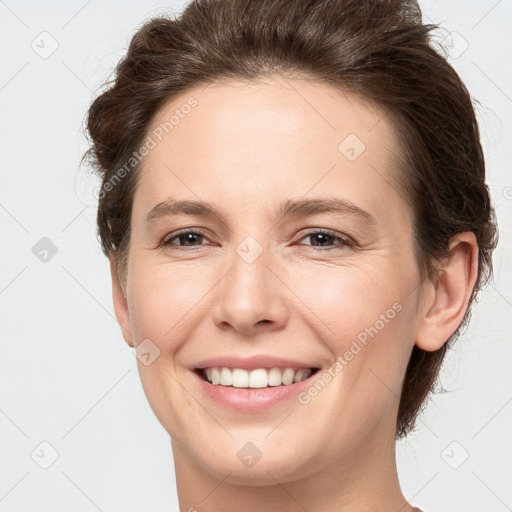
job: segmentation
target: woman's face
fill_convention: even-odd
[[[415,339],[421,290],[412,241],[412,212],[395,181],[399,151],[391,125],[383,114],[362,101],[320,83],[272,78],[258,84],[223,82],[195,88],[172,100],[155,118],[146,138],[147,152],[134,196],[126,288],[127,306],[124,312],[118,284],[114,281],[116,312],[124,325],[125,341],[137,347],[139,375],[151,407],[172,438],[175,455],[196,470],[250,486],[289,481],[329,468],[362,467],[379,450],[392,451],[401,383]],[[197,368],[226,367],[212,376],[227,385],[208,383]],[[307,370],[293,374],[288,368],[319,369],[301,382],[282,384],[308,375]]]

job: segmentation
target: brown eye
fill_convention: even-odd
[[[184,247],[198,247],[206,244],[200,243],[207,239],[206,238],[205,235],[200,232],[196,231],[181,231],[183,232],[174,233],[167,237],[162,241],[162,245],[183,250],[188,250]],[[175,240],[178,243],[174,243]]]
[[[327,250],[334,248],[337,246],[341,248],[344,247],[351,247],[355,245],[351,239],[339,235],[334,232],[328,230],[319,229],[312,231],[305,234],[301,239],[302,240],[309,238],[312,244],[299,244],[302,245],[310,245],[313,247],[317,247],[324,248]]]

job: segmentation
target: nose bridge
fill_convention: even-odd
[[[249,334],[263,325],[271,324],[275,328],[280,327],[287,321],[287,312],[281,287],[277,279],[269,269],[274,267],[273,261],[274,257],[270,248],[270,244],[264,232],[257,235],[246,235],[230,252],[228,266],[230,270],[225,278],[216,309],[216,323],[225,327],[229,324],[232,328],[245,334]]]
[[[236,292],[256,299],[261,295],[266,295],[268,286],[269,272],[267,268],[268,265],[272,266],[269,244],[263,240],[261,244],[254,236],[248,235],[236,246],[230,256],[230,260],[232,271],[231,283],[237,288],[242,288]]]

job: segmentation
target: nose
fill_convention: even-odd
[[[234,250],[231,260],[230,270],[223,279],[218,291],[215,302],[213,315],[215,323],[220,329],[230,331],[246,336],[256,335],[257,333],[283,329],[288,322],[289,312],[285,297],[286,287],[278,277],[279,271],[273,263],[273,257],[266,249],[255,261],[246,260]]]

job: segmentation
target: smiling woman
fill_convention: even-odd
[[[126,344],[137,349],[140,378],[150,405],[171,438],[181,510],[354,512],[415,510],[402,495],[396,471],[395,441],[408,434],[434,385],[446,351],[468,320],[474,297],[492,272],[492,252],[497,243],[496,227],[485,178],[485,165],[471,97],[452,67],[430,46],[429,35],[435,26],[422,24],[418,3],[404,0],[195,0],[175,19],[161,17],[149,21],[136,33],[111,85],[91,105],[87,124],[93,144],[85,156],[102,177],[98,211],[98,233],[111,266],[114,307]]]

